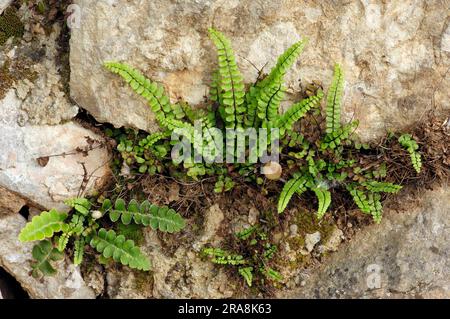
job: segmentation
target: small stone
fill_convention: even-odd
[[[314,249],[315,245],[320,241],[321,237],[321,235],[319,231],[318,231],[311,234],[306,234],[305,239],[305,246],[307,251],[310,252]]]
[[[289,228],[290,230],[290,235],[293,237],[297,235],[298,230],[298,226],[296,224],[292,224],[292,226],[291,224]]]
[[[278,232],[273,235],[273,239],[274,243],[279,243],[281,240],[283,236],[283,234],[279,232]]]
[[[255,225],[257,223],[259,215],[259,211],[254,207],[251,207],[249,211],[248,220],[248,221],[250,224],[251,225]]]

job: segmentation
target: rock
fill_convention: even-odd
[[[316,244],[320,241],[321,237],[321,235],[319,231],[318,231],[311,234],[306,234],[305,239],[305,246],[306,250],[310,253],[314,248]]]
[[[195,250],[199,251],[204,244],[208,243],[215,246],[218,242],[222,239],[216,234],[221,224],[224,219],[224,215],[218,204],[214,204],[216,205],[211,206],[206,213],[205,217],[204,228],[202,236],[192,245]]]
[[[20,214],[6,215],[4,216],[0,213],[0,249],[0,266],[13,276],[21,285],[24,290],[33,298],[52,299],[95,298],[94,292],[89,288],[85,284],[78,268],[74,267],[71,263],[67,264],[64,261],[53,263],[58,272],[55,276],[45,277],[41,280],[37,280],[28,274],[31,270],[30,262],[33,243],[20,243],[17,236],[26,223],[26,221]]]
[[[19,212],[22,207],[26,205],[26,200],[19,196],[20,195],[15,194],[0,186],[0,214],[2,213],[6,214],[11,213],[15,213]]]
[[[112,270],[107,272],[107,291],[108,297],[115,299],[148,299],[152,297],[153,283],[153,277],[151,274],[143,272],[135,272],[127,268],[125,268],[118,270]]]
[[[319,246],[318,249],[320,253],[331,252],[337,251],[338,247],[342,241],[343,237],[343,233],[336,225],[331,232],[328,238],[325,242],[324,244]]]
[[[12,0],[0,0],[0,14],[2,14],[2,13],[12,2]]]
[[[21,115],[23,118],[23,123],[28,123],[36,125],[48,124],[53,125],[62,123],[70,120],[78,114],[78,107],[69,101],[64,91],[63,84],[56,62],[58,55],[58,40],[61,31],[59,25],[54,25],[53,30],[49,37],[41,37],[41,41],[32,45],[42,48],[42,57],[39,58],[39,62],[30,67],[30,72],[36,74],[36,79],[32,82],[26,79],[16,84],[16,90],[18,97],[22,99],[21,110]],[[19,54],[24,54],[23,50],[15,50],[15,54],[12,58],[19,59]]]
[[[385,211],[383,219],[380,225],[372,225],[363,230],[354,237],[349,244],[342,247],[308,278],[304,287],[285,293],[281,293],[279,297],[305,298],[450,298],[450,221],[448,217],[450,213],[450,191],[447,184],[434,190],[421,193],[420,203],[405,200],[405,211],[399,214],[394,211]]]
[[[259,212],[256,208],[252,206],[249,211],[248,218],[248,223],[251,225],[255,225],[258,221],[259,216]]]
[[[105,283],[104,272],[102,267],[99,263],[94,265],[90,265],[86,268],[82,268],[82,275],[85,282],[88,287],[92,289],[97,297],[103,294],[104,293]]]
[[[298,231],[298,226],[296,224],[292,224],[292,226],[291,224],[289,228],[290,232],[290,236],[294,237],[295,236],[297,235]]]
[[[39,206],[45,208],[55,208],[63,210],[68,208],[61,202],[68,198],[76,196],[82,186],[85,173],[82,164],[83,162],[86,169],[86,176],[90,178],[82,194],[89,194],[105,183],[110,173],[109,164],[109,155],[100,136],[85,128],[73,122],[53,126],[45,125],[30,125],[20,126],[18,122],[20,115],[21,100],[17,97],[15,91],[11,89],[0,103],[1,114],[0,119],[0,150],[0,186],[21,195],[34,206]],[[94,149],[85,154],[75,151],[88,147],[93,140],[98,141],[93,144]],[[61,156],[64,152],[67,156]]]
[[[445,76],[450,64],[449,43],[448,10],[443,10],[442,3],[419,0],[393,1],[361,1],[337,2],[282,0],[256,2],[252,0],[233,1],[205,0],[173,1],[159,0],[147,2],[132,0],[124,2],[104,0],[99,1],[75,0],[79,6],[83,23],[71,32],[71,94],[78,103],[100,121],[112,123],[116,126],[131,126],[150,131],[155,129],[152,115],[142,99],[117,77],[102,69],[101,64],[108,60],[124,61],[140,69],[148,76],[163,83],[170,93],[172,100],[182,97],[192,104],[200,104],[208,88],[212,72],[216,67],[216,55],[206,30],[212,25],[229,36],[236,52],[239,66],[247,83],[253,82],[257,76],[257,68],[261,68],[268,62],[265,72],[276,62],[276,57],[298,39],[308,37],[309,43],[299,60],[287,75],[288,99],[293,99],[299,88],[299,78],[303,87],[313,80],[323,81],[324,87],[329,88],[334,62],[341,62],[346,74],[346,83],[343,120],[354,118],[360,121],[358,132],[366,140],[380,136],[389,128],[400,130],[413,122],[432,106],[443,111],[450,109],[450,77]]]

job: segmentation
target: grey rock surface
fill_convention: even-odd
[[[100,121],[112,123],[116,126],[132,126],[151,131],[156,128],[152,115],[142,99],[137,96],[118,78],[102,69],[102,62],[112,60],[126,62],[142,71],[152,79],[162,82],[170,93],[172,100],[182,97],[192,104],[199,104],[207,92],[212,72],[216,67],[216,55],[206,30],[212,26],[222,31],[231,39],[238,58],[238,63],[247,83],[253,82],[257,76],[258,70],[268,62],[265,72],[275,63],[277,56],[300,38],[309,37],[309,43],[301,57],[287,76],[287,85],[290,99],[295,99],[301,81],[302,86],[314,80],[322,81],[326,89],[330,84],[334,62],[341,62],[346,74],[346,82],[343,121],[353,118],[360,120],[358,132],[366,140],[380,136],[389,128],[401,129],[417,120],[431,107],[446,111],[450,108],[450,77],[448,71],[450,64],[450,14],[447,1],[408,0],[404,1],[349,1],[345,2],[284,0],[266,1],[243,0],[239,1],[206,0],[170,1],[164,0],[146,1],[76,0],[80,13],[80,26],[72,29],[71,48],[71,93],[73,98]]]
[[[12,2],[12,0],[0,0],[0,15]]]
[[[77,195],[83,183],[84,173],[82,163],[84,163],[89,179],[84,193],[88,193],[100,187],[108,178],[110,171],[108,163],[109,159],[109,154],[106,148],[96,148],[88,152],[88,157],[76,152],[76,148],[85,148],[88,144],[87,137],[102,144],[102,138],[93,132],[73,122],[53,126],[47,125],[19,125],[20,111],[22,100],[17,97],[15,90],[11,89],[0,103],[1,112],[0,117],[0,150],[0,186],[18,194],[25,198],[35,206],[46,208],[68,209],[62,202],[66,199]],[[36,159],[49,156],[48,163],[44,166],[40,165]],[[67,156],[61,156],[64,152]]]
[[[405,203],[409,209],[402,213],[388,211],[380,225],[374,225],[367,228],[353,238],[350,243],[340,247],[339,251],[324,261],[321,267],[312,271],[304,286],[288,292],[280,293],[281,297],[300,298],[450,298],[450,191],[448,186],[444,186],[423,193],[418,203],[413,201],[409,205],[406,198]]]

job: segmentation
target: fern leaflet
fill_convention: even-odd
[[[232,49],[230,41],[220,32],[213,29],[209,29],[210,36],[217,49],[218,57],[219,91],[224,109],[225,118],[224,119],[227,128],[235,129],[242,126],[243,120],[243,115],[246,110],[244,102],[245,88],[242,76],[239,71],[235,60],[234,53]]]
[[[59,212],[53,209],[48,212],[46,210],[39,215],[34,217],[21,231],[19,235],[19,240],[22,242],[26,242],[30,241],[41,240],[53,237],[54,233],[67,230],[68,226],[64,221],[67,217],[67,213]]]
[[[122,235],[118,235],[112,230],[107,231],[102,228],[91,240],[90,245],[100,253],[105,259],[112,258],[116,261],[121,263],[126,266],[140,270],[146,271],[150,270],[150,262],[146,256],[141,253],[140,249],[136,246],[132,240],[128,240]]]
[[[298,175],[288,181],[284,186],[281,192],[280,197],[278,203],[278,213],[282,213],[284,211],[295,192],[299,190],[303,189],[303,187],[306,183],[307,182],[307,178],[306,177],[301,175]]]
[[[185,221],[181,216],[172,209],[165,207],[160,207],[151,204],[147,201],[143,201],[140,205],[136,200],[131,200],[127,208],[123,199],[117,199],[113,209],[111,200],[107,199],[103,202],[101,211],[104,213],[109,212],[109,216],[112,222],[116,222],[120,219],[123,224],[128,225],[132,222],[139,225],[150,226],[154,229],[157,229],[161,231],[171,233],[178,232],[185,227]]]
[[[319,220],[323,217],[331,203],[331,193],[327,189],[320,187],[315,187],[311,190],[313,190],[318,200],[318,205],[317,216]]]
[[[327,96],[326,117],[326,133],[332,133],[336,131],[340,128],[341,108],[341,102],[343,93],[344,85],[344,75],[342,70],[339,64],[336,64],[335,67],[333,79],[330,89]]]
[[[34,278],[39,278],[41,274],[44,276],[49,275],[53,275],[57,272],[53,267],[50,262],[55,261],[62,260],[65,256],[55,248],[49,240],[45,240],[38,243],[33,247],[32,251],[32,255],[34,260],[31,265],[32,269],[31,273]]]

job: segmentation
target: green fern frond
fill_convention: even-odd
[[[83,238],[78,238],[74,243],[74,258],[73,262],[75,266],[79,265],[82,263],[84,255],[85,247],[85,239]]]
[[[238,273],[244,278],[248,286],[250,287],[252,286],[253,278],[253,267],[242,267],[238,269]]]
[[[286,73],[291,67],[295,61],[302,52],[308,41],[306,37],[305,39],[299,41],[295,43],[284,52],[278,59],[276,65],[272,69],[267,77],[261,81],[261,88],[266,88],[264,87],[270,86],[273,81],[279,82],[282,81]]]
[[[282,84],[278,84],[277,86],[271,87],[261,90],[257,104],[258,104],[257,109],[257,115],[260,120],[267,122],[274,120],[278,114],[278,109],[284,97],[284,93],[285,89]]]
[[[31,275],[36,278],[38,278],[42,275],[45,276],[52,275],[56,274],[56,270],[53,267],[50,262],[55,261],[61,260],[64,258],[64,254],[63,254],[53,247],[52,243],[48,240],[45,240],[38,243],[33,247],[32,252],[32,256],[34,260],[31,264],[32,270]]]
[[[277,271],[269,267],[264,267],[266,268],[261,269],[261,271],[266,278],[278,282],[283,280],[283,276]]]
[[[331,203],[331,192],[326,189],[322,187],[316,187],[312,189],[314,192],[318,200],[318,205],[317,216],[319,220],[323,217]]]
[[[103,257],[107,259],[112,257],[116,261],[135,269],[146,271],[150,270],[150,262],[146,256],[142,254],[142,253],[132,240],[128,240],[122,235],[118,235],[112,230],[108,231],[102,228],[98,232],[90,241],[90,245],[100,253],[101,253]]]
[[[156,132],[147,136],[147,137],[139,141],[139,144],[140,146],[146,148],[144,149],[148,149],[150,148],[159,141],[165,138],[166,136],[165,134],[160,132]]]
[[[417,143],[410,134],[404,134],[400,136],[398,140],[402,147],[406,149],[410,155],[411,161],[413,166],[417,173],[420,173],[422,165],[421,154],[417,151],[419,147]]]
[[[22,242],[41,240],[53,237],[54,233],[67,230],[68,226],[64,221],[67,217],[67,214],[63,212],[59,212],[53,209],[48,212],[46,210],[39,215],[34,217],[21,231],[19,235],[19,240]]]
[[[311,97],[303,100],[291,106],[289,110],[287,110],[284,114],[280,115],[276,121],[274,126],[280,128],[280,135],[283,136],[286,131],[290,131],[293,129],[293,125],[304,116],[307,112],[313,108],[317,107],[320,103],[320,102],[323,97],[323,92],[319,90],[316,96]]]
[[[352,196],[353,199],[355,203],[361,211],[365,213],[369,213],[370,212],[370,208],[367,197],[364,191],[358,190],[357,188],[352,185],[347,185],[347,189]]]
[[[88,215],[91,207],[91,204],[89,200],[85,198],[73,198],[65,200],[65,204],[73,208],[78,212],[85,216]]]
[[[145,99],[146,99],[152,111],[160,118],[164,118],[172,113],[172,106],[169,97],[165,94],[163,86],[146,78],[142,73],[128,65],[116,62],[105,62],[104,64],[105,68],[114,73],[119,75],[131,86],[134,91]]]
[[[362,185],[367,189],[372,192],[377,192],[396,193],[403,188],[402,187],[402,186],[387,182],[381,182],[375,181],[371,180],[373,181],[362,182],[361,185]]]
[[[354,121],[349,124],[343,126],[335,130],[330,133],[327,133],[323,139],[320,146],[322,150],[331,149],[335,149],[344,142],[350,137],[350,135],[357,126],[359,123],[358,121]]]
[[[233,254],[219,248],[211,248],[207,247],[202,249],[202,255],[209,258],[212,263],[223,265],[242,265],[247,264],[247,262],[241,255]]]
[[[339,64],[335,65],[333,80],[327,96],[326,117],[326,133],[332,133],[336,131],[341,127],[340,123],[341,115],[341,104],[344,86],[344,75],[342,70]]]
[[[218,68],[219,75],[218,88],[222,100],[222,104],[224,108],[224,113],[225,117],[223,119],[227,128],[234,129],[243,125],[243,117],[246,110],[244,97],[245,95],[245,87],[243,82],[243,78],[237,66],[233,50],[231,46],[231,42],[220,32],[213,29],[209,29],[210,37],[217,49],[219,70]]]
[[[277,118],[278,110],[285,93],[285,89],[283,85],[284,77],[287,72],[303,50],[307,42],[307,38],[296,43],[289,48],[278,58],[277,63],[272,69],[268,76],[258,83],[251,87],[246,97],[247,103],[247,110],[246,127],[256,127],[256,125],[261,120],[267,122],[273,121]]]
[[[302,190],[307,181],[307,178],[303,175],[298,174],[288,181],[287,181],[282,190],[279,198],[278,205],[278,213],[282,213],[284,211],[292,197],[298,190]]]
[[[352,196],[354,201],[358,207],[361,211],[367,214],[371,214],[373,218],[376,223],[380,223],[382,216],[382,211],[381,196],[379,193],[369,192],[367,193],[363,191],[358,189],[355,185],[347,185],[347,189]]]
[[[67,230],[62,233],[57,242],[58,243],[57,247],[60,252],[64,251],[68,243],[71,236],[76,235],[80,235],[84,231],[84,227],[83,224],[85,220],[84,216],[80,215],[73,215],[71,221],[68,225]]]
[[[382,212],[381,195],[378,193],[369,193],[368,196],[368,202],[370,210],[369,211],[373,218],[376,223],[380,223],[382,218]]]
[[[124,199],[117,199],[113,208],[111,201],[107,198],[102,205],[101,211],[105,213],[109,212],[109,216],[112,222],[116,222],[120,219],[123,224],[128,225],[132,222],[138,225],[150,226],[154,229],[157,229],[161,231],[171,233],[178,232],[185,227],[185,220],[177,213],[174,210],[167,207],[160,207],[151,204],[147,201],[143,201],[140,205],[136,200],[131,200],[127,208]]]

